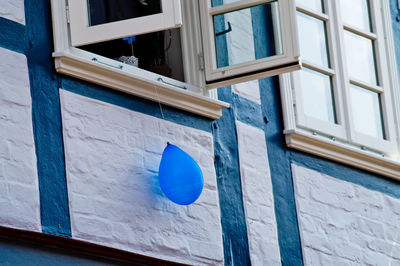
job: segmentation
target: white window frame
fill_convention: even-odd
[[[68,0],[72,6],[67,6],[66,0],[51,0],[54,41],[55,50],[53,55],[57,72],[95,83],[181,109],[213,119],[218,119],[222,114],[222,108],[226,108],[230,105],[217,99],[215,90],[207,90],[219,86],[243,82],[272,75],[277,75],[300,67],[298,55],[296,28],[293,21],[294,0],[282,0],[278,0],[281,5],[280,14],[284,28],[289,30],[283,34],[290,37],[284,46],[289,48],[287,55],[294,57],[296,62],[288,67],[284,64],[275,67],[280,68],[270,72],[259,72],[249,76],[248,69],[244,69],[245,76],[220,83],[205,84],[204,57],[208,57],[208,50],[203,50],[203,44],[201,40],[201,30],[204,26],[200,27],[199,10],[205,0],[163,0],[163,5],[171,7],[174,11],[168,8],[166,9],[171,17],[170,24],[165,27],[175,27],[181,23],[177,16],[182,10],[182,18],[181,37],[183,66],[186,83],[169,78],[92,53],[77,48],[73,45],[108,40],[121,37],[134,35],[131,30],[129,33],[119,27],[128,28],[129,23],[146,23],[140,18],[120,21],[88,27],[88,17],[86,0]],[[241,0],[238,5],[245,5],[269,2],[273,0]],[[156,23],[145,24],[144,32],[158,30]],[[292,3],[292,10],[283,8],[287,6],[286,1]],[[70,41],[76,35],[74,31],[78,31],[80,36],[75,40]],[[237,71],[238,66],[231,68]],[[113,36],[109,32],[118,34]]]
[[[115,39],[117,37],[119,38],[131,36],[180,27],[182,24],[180,2],[179,0],[161,0],[162,11],[161,13],[135,18],[112,22],[89,27],[88,12],[88,0],[68,0],[69,11],[71,32],[71,42],[72,46],[77,46]]]
[[[249,81],[249,76],[242,78],[243,73],[251,73],[251,79],[257,79],[292,71],[300,69],[301,65],[299,55],[296,21],[295,18],[294,0],[250,0],[238,1],[214,7],[212,7],[212,0],[200,0],[200,11],[201,19],[204,23],[202,28],[204,52],[205,56],[205,71],[207,87],[210,88],[220,87],[232,84],[232,80],[238,83]],[[258,5],[264,4],[277,1],[280,21],[275,26],[277,31],[281,34],[282,46],[282,54],[277,55],[249,62],[218,68],[216,63],[215,38],[213,17],[222,14],[247,8]]]
[[[339,13],[332,1],[324,1],[326,15],[318,13],[319,19],[325,20],[328,40],[327,41],[330,54],[331,69],[322,70],[318,67],[318,71],[332,76],[333,91],[335,99],[336,116],[339,124],[328,123],[305,115],[300,96],[301,92],[298,80],[298,73],[280,75],[280,81],[286,143],[288,147],[297,149],[386,176],[400,180],[400,96],[394,47],[389,2],[388,0],[370,0],[371,4],[370,11],[372,20],[374,25],[375,53],[378,76],[381,85],[375,91],[383,91],[381,99],[382,111],[382,120],[385,132],[385,140],[375,138],[356,132],[352,124],[349,90],[350,81],[358,86],[364,84],[348,77],[342,37],[343,25]],[[313,64],[303,59],[303,66],[311,69],[315,68]],[[298,5],[297,9],[301,11],[315,13]],[[332,22],[332,16],[335,16],[336,23]]]
[[[190,112],[212,119],[218,119],[222,114],[222,109],[230,106],[229,104],[219,100],[215,97],[209,97],[210,93],[199,86],[190,84],[200,84],[203,77],[200,53],[202,48],[199,38],[200,26],[198,21],[194,20],[181,27],[182,33],[187,38],[182,38],[182,52],[185,75],[188,83],[182,82],[169,78],[135,67],[120,63],[114,60],[76,48],[70,43],[69,12],[65,0],[51,0],[54,47],[53,55],[55,62],[55,67],[57,72],[115,89],[126,93],[131,94]],[[183,21],[185,21],[185,17],[193,17],[198,11],[196,5],[186,5],[186,0],[182,6],[182,11]],[[158,81],[161,76],[163,82]]]

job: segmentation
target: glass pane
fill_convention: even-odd
[[[279,28],[279,23],[278,2],[271,2],[266,4],[254,6],[253,7],[213,16],[216,48],[217,62],[217,67],[223,67],[247,62],[280,54],[282,54],[281,36]]]
[[[304,14],[300,12],[297,12],[297,21],[299,34],[300,52],[301,56],[306,59],[316,64],[324,66],[329,67],[328,55],[326,38],[325,27],[324,22],[320,20]]]
[[[384,138],[384,134],[382,120],[382,116],[381,112],[379,94],[359,87],[354,85],[350,85],[350,92],[351,102],[352,114],[355,130],[361,133],[382,139]]]
[[[361,29],[367,31],[371,31],[370,14],[369,16],[368,0],[340,0],[340,9],[342,16],[343,22],[350,25]]]
[[[181,36],[180,29],[172,29],[170,30],[162,31],[139,35],[134,37],[130,37],[92,44],[83,46],[79,46],[79,48],[111,59],[155,73],[181,81],[185,81],[182,58]],[[115,62],[114,66],[122,65]]]
[[[229,4],[235,2],[242,1],[240,0],[212,0],[212,7],[221,6],[219,5]]]
[[[332,85],[330,77],[321,73],[304,68],[299,72],[300,76],[300,81],[302,102],[304,110],[305,115],[309,116],[332,123],[336,123],[334,103],[334,99],[332,91]]]
[[[151,15],[161,13],[161,0],[139,0],[135,1],[129,0],[87,0],[88,5],[89,19],[89,25],[92,26],[107,23],[128,19]]]
[[[320,0],[296,0],[296,4],[298,4],[300,5],[311,9],[322,13],[324,12],[323,7],[322,1]]]
[[[373,42],[369,39],[360,36],[355,34],[348,31],[344,31],[344,39],[348,71],[351,78],[355,78],[362,81],[372,84],[376,85],[377,81],[375,63],[375,59],[373,47]]]

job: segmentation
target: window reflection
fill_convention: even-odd
[[[311,9],[318,12],[322,13],[324,12],[323,7],[322,1],[320,0],[297,0],[296,3],[300,5]]]
[[[355,78],[361,81],[366,82],[370,84],[377,85],[377,80],[375,63],[375,59],[373,47],[373,42],[369,39],[360,36],[355,34],[348,31],[344,31],[344,40],[346,52],[347,65],[350,78]]]
[[[306,59],[312,62],[322,66],[329,67],[328,55],[325,28],[324,22],[320,20],[304,14],[300,12],[297,12],[297,19],[299,35],[300,49],[300,54]]]
[[[282,50],[281,37],[279,27],[279,15],[277,2],[272,2],[222,14],[214,16],[214,33],[216,46],[217,62],[217,67],[222,67],[235,65],[275,55],[282,54]]]
[[[161,0],[88,0],[89,24],[91,26],[113,22],[122,20],[129,19],[161,13]]]
[[[382,117],[380,105],[380,98],[378,93],[370,91],[354,85],[350,85],[350,93],[352,113],[353,121],[356,132],[357,131],[364,134],[382,139],[384,138],[384,134],[382,121]]]
[[[370,14],[369,16],[368,0],[340,0],[340,8],[342,16],[343,22],[350,25],[369,32],[371,31]]]
[[[304,107],[304,113],[309,116],[325,121],[333,123],[336,123],[335,111],[334,106],[334,99],[332,91],[331,77],[312,70],[305,68],[299,72],[300,76],[300,81],[302,102]]]
[[[229,4],[235,2],[242,1],[240,0],[212,0],[212,7],[221,6],[219,5]]]

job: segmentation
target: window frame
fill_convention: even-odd
[[[205,78],[207,88],[213,88],[231,85],[232,81],[239,83],[254,79],[258,79],[287,72],[295,71],[301,68],[301,65],[298,46],[297,31],[296,22],[294,16],[294,0],[243,0],[212,7],[212,0],[199,0],[200,8],[200,14],[202,22],[202,28],[205,68]],[[219,15],[271,2],[277,2],[280,16],[279,26],[278,27],[282,42],[282,54],[269,57],[239,64],[218,68],[216,61],[216,52],[214,48],[216,45],[214,35],[214,27],[213,16]],[[249,74],[246,78],[242,78],[244,72]],[[252,79],[248,79],[249,75]]]
[[[88,22],[87,7],[84,0],[80,0],[78,5],[73,8],[73,16],[69,17],[69,8],[67,0],[51,0],[54,44],[55,50],[53,55],[57,72],[95,83],[171,106],[175,107],[213,119],[218,119],[222,114],[222,108],[227,108],[230,104],[217,100],[216,90],[208,90],[214,88],[234,84],[279,74],[299,68],[300,64],[298,56],[297,33],[291,9],[284,10],[280,7],[280,17],[284,24],[291,43],[283,46],[290,48],[295,59],[294,63],[287,65],[278,65],[267,72],[260,71],[256,73],[250,72],[244,68],[243,75],[227,80],[206,84],[204,65],[204,57],[209,57],[207,49],[202,50],[204,44],[201,40],[201,30],[205,28],[200,18],[203,1],[195,0],[185,0],[181,2],[182,8],[183,24],[180,31],[184,37],[181,36],[183,67],[186,81],[182,82],[135,67],[76,48],[71,43],[71,20],[75,20],[76,14],[80,20],[80,24],[86,27]],[[266,3],[274,0],[241,0],[238,6],[252,3]],[[82,5],[86,6],[77,13],[77,7]],[[108,23],[115,25],[126,21]],[[294,0],[289,1],[294,9]],[[106,25],[102,24],[92,28],[103,27]],[[288,0],[276,0],[283,3]],[[175,4],[181,0],[173,0]],[[133,36],[125,32],[123,35]],[[103,38],[109,39],[110,35]]]
[[[123,70],[119,68],[120,63],[114,60],[110,59],[73,47],[70,42],[70,35],[68,19],[68,10],[66,1],[55,0],[51,0],[52,19],[54,46],[54,51],[52,55],[55,61],[55,67],[57,72],[124,92],[180,109],[206,117],[210,119],[218,119],[222,114],[222,109],[230,106],[228,103],[217,100],[217,97],[210,97],[210,93],[200,87],[166,77],[141,69],[127,65],[123,65]],[[187,25],[182,25],[182,30],[186,32],[187,38],[182,38],[182,41],[186,43],[182,52],[183,63],[188,65],[184,67],[189,82],[197,81],[201,81],[201,58],[196,54],[201,52],[201,44],[196,35],[200,31],[198,22],[195,21]],[[188,6],[182,5],[182,15],[189,17],[198,12],[197,6]],[[156,80],[161,77],[167,82],[160,82]],[[97,62],[92,60],[95,55]],[[185,90],[180,87],[188,88]]]
[[[161,13],[129,19],[112,22],[93,26],[89,26],[88,9],[88,0],[68,0],[68,2],[71,32],[71,46],[78,46],[111,40],[117,37],[120,38],[142,34],[174,28],[180,27],[182,24],[180,0],[161,0],[162,9]]]
[[[336,16],[337,23],[332,23],[336,34],[332,40],[328,41],[328,45],[336,46],[335,51],[330,53],[331,65],[337,84],[334,85],[335,101],[336,112],[338,121],[344,135],[336,132],[330,127],[325,127],[321,121],[310,121],[299,109],[302,104],[299,97],[299,84],[296,77],[297,73],[293,73],[280,75],[281,96],[284,119],[284,131],[287,147],[296,149],[310,153],[396,179],[400,181],[400,143],[399,139],[400,119],[400,92],[398,82],[396,59],[394,48],[389,2],[385,0],[383,1],[370,0],[370,10],[373,29],[377,37],[377,41],[374,45],[377,70],[380,85],[384,90],[384,95],[381,99],[382,122],[385,128],[386,140],[381,140],[355,132],[352,123],[349,89],[350,82],[356,82],[347,76],[347,68],[342,33],[344,26],[340,18],[339,12],[330,1],[324,1],[326,14],[331,9],[330,14]],[[304,59],[303,66],[307,67],[311,66]],[[333,26],[326,25],[327,30]]]

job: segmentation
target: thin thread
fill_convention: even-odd
[[[393,257],[394,250],[397,245],[398,245],[397,242],[399,234],[399,231],[397,231],[396,234],[396,236],[392,242],[392,246],[390,254],[391,257]],[[391,266],[392,264],[393,259],[391,259],[388,265]]]
[[[159,106],[163,121],[164,120],[165,120],[163,112],[162,107],[159,96],[158,90],[156,85],[154,85],[155,90],[157,98],[157,99]]]

